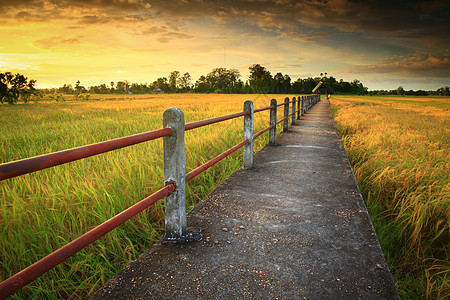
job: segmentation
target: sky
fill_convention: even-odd
[[[168,77],[171,71],[189,72],[194,81],[218,67],[239,69],[243,81],[248,80],[250,65],[261,64],[274,75],[279,72],[290,75],[291,79],[314,77],[326,72],[331,76],[348,81],[358,79],[371,90],[396,88],[433,90],[450,84],[450,1],[444,0],[425,1],[325,0],[248,0],[242,1],[208,0],[36,0],[0,0],[0,72],[17,72],[37,81],[37,87],[58,87],[67,83],[74,85],[78,79],[84,87],[126,80],[139,83],[151,83],[159,77]]]

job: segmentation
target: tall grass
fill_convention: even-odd
[[[436,299],[450,295],[450,266],[449,262],[450,222],[450,154],[450,99],[439,97],[434,98],[356,97],[343,97],[337,96],[332,98],[332,110],[361,191],[368,207],[371,218],[400,294],[405,299]]]
[[[4,280],[127,208],[163,186],[163,161],[162,138],[0,182],[0,281]],[[103,97],[90,102],[81,101],[47,102],[0,106],[0,163],[11,161],[161,128],[163,110],[176,105],[184,111],[186,122],[210,118],[241,111],[245,100],[253,100],[256,108],[268,106],[271,98],[285,99],[281,96],[247,95],[185,95],[151,95],[110,99]],[[92,294],[128,262],[133,259],[158,240],[163,233],[164,217],[162,200],[145,212],[141,213],[19,291],[11,298],[58,299],[64,298],[83,299]],[[239,118],[186,132],[186,168],[188,172],[239,142],[243,139],[243,119]],[[241,166],[241,150],[187,183],[187,201],[189,209],[209,193],[213,188]],[[255,132],[269,125],[268,111],[255,115]],[[268,138],[266,134],[255,140],[255,153],[266,144]]]

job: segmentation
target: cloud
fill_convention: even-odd
[[[361,66],[356,66],[346,70],[347,72],[354,73],[354,72],[363,73],[376,73],[380,74],[387,73],[397,74],[402,76],[413,77],[420,77],[443,78],[450,77],[450,53],[434,53],[418,52],[413,55],[407,56],[396,56],[381,60],[377,64]]]
[[[79,44],[81,39],[84,37],[71,38],[67,38],[62,36],[53,36],[55,37],[51,37],[35,41],[35,45],[41,48],[46,49],[53,49],[62,45],[68,45]]]
[[[198,18],[212,18],[219,24],[226,25],[237,21],[257,26],[262,29],[280,34],[287,38],[293,38],[299,41],[311,41],[327,36],[326,31],[315,29],[332,27],[344,32],[356,32],[373,33],[372,37],[380,38],[418,41],[427,45],[450,47],[450,40],[447,33],[450,28],[450,19],[448,14],[450,3],[444,0],[391,1],[311,0],[302,1],[292,0],[246,0],[234,1],[212,0],[151,0],[43,0],[39,1],[23,0],[0,0],[0,6],[6,18],[16,16],[21,22],[47,18],[78,19],[81,24],[94,24],[110,22],[124,22],[137,23],[157,18],[168,23],[181,23]]]

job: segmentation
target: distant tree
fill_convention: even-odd
[[[106,94],[110,93],[110,89],[105,85],[107,84],[102,84],[98,86],[92,86],[88,89],[90,93],[101,94]]]
[[[235,69],[216,68],[206,75],[206,81],[208,85],[211,92],[222,93],[230,93],[233,88],[238,82],[240,75],[239,71]]]
[[[292,91],[291,83],[291,79],[289,75],[285,74],[287,75],[284,75],[283,86],[282,93],[291,93]]]
[[[125,94],[127,91],[127,86],[128,82],[126,81],[118,81],[116,84],[116,90],[115,88],[116,93],[123,94]]]
[[[156,87],[154,88],[159,87],[163,92],[167,92],[170,91],[170,90],[167,78],[165,77],[161,77],[163,78],[159,78],[152,84]]]
[[[186,92],[190,90],[191,88],[191,75],[187,72],[184,74],[179,79],[180,84],[179,84],[182,91],[182,92]]]
[[[438,89],[437,90],[437,94],[443,96],[450,96],[450,90],[448,86],[444,86],[446,87],[442,87]]]
[[[274,85],[273,83],[274,91],[272,92],[279,93],[283,93],[283,90],[284,78],[283,74],[279,72],[273,77]]]
[[[270,93],[272,90],[271,84],[272,82],[272,77],[269,71],[264,67],[259,64],[254,64],[253,66],[249,67],[250,73],[249,80],[249,84],[252,88],[253,91],[257,93]]]
[[[64,84],[63,87],[58,88],[58,92],[60,93],[69,94],[73,94],[74,92],[74,90],[71,84]]]
[[[169,84],[169,91],[171,92],[175,92],[177,91],[177,87],[180,77],[180,72],[178,71],[172,71],[170,75],[169,76],[169,80],[168,78]]]
[[[313,92],[312,91],[319,82],[320,80],[321,79],[316,77],[316,78],[309,77],[303,81],[303,93],[309,94]]]
[[[351,93],[352,91],[352,87],[350,83],[342,80],[341,78],[339,82],[339,87],[338,91],[342,93]]]
[[[25,103],[29,101],[32,95],[39,95],[40,93],[36,90],[34,86],[35,86],[36,80],[31,79],[26,85],[26,87],[22,89],[21,94],[22,99],[24,102]]]
[[[10,72],[6,72],[4,73],[0,73],[0,104],[5,102],[11,104],[17,102],[19,98],[19,96],[23,95],[23,101],[27,102],[32,93],[33,95],[36,91],[34,87],[36,81],[31,79],[28,83],[27,77],[26,77],[18,73],[14,75]]]
[[[399,86],[396,90],[396,94],[399,95],[405,95],[406,92],[405,91],[403,87],[401,86]]]
[[[198,80],[197,80],[195,84],[194,91],[198,93],[208,93],[210,92],[210,88],[207,81],[206,77],[203,75],[201,75]]]
[[[352,92],[353,94],[357,94],[362,95],[367,94],[368,89],[365,87],[364,86],[359,80],[355,79],[355,80],[350,83],[350,84],[352,88]]]
[[[294,82],[292,84],[292,92],[296,94],[304,93],[303,92],[303,79],[299,78]]]
[[[81,86],[81,84],[80,80],[78,80],[75,85],[75,93],[77,96],[87,91],[85,87],[83,86]]]

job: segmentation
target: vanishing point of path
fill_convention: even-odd
[[[94,295],[92,299],[399,299],[395,286],[371,223],[329,108],[329,101],[321,100],[296,124],[289,127],[289,132],[280,134],[277,138],[278,146],[267,146],[254,157],[254,169],[237,171],[194,208],[188,215],[188,228],[194,232],[202,231],[203,237],[201,241],[180,245],[156,245],[144,252],[137,260],[130,263]]]

